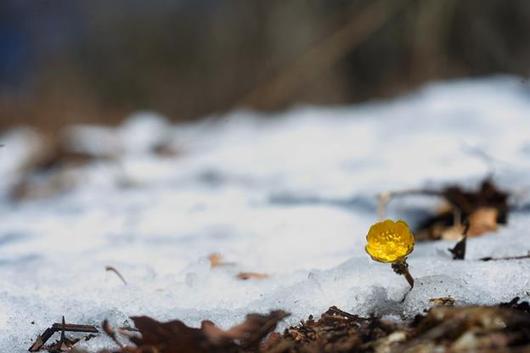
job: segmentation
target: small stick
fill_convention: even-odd
[[[126,281],[119,271],[115,268],[111,266],[107,266],[106,265],[105,270],[109,272],[109,271],[115,273],[121,280],[124,284],[125,285],[127,285],[127,283]]]
[[[481,261],[494,261],[509,260],[513,260],[530,259],[530,254],[528,254],[526,255],[517,256],[507,257],[494,258],[492,257],[485,257],[478,259]]]
[[[66,323],[65,322],[65,318],[63,314],[62,318],[62,322],[61,333],[59,347],[63,346],[62,345],[65,341],[65,327]]]
[[[333,306],[328,309],[328,310],[335,314],[342,316],[346,318],[358,321],[363,320],[358,316],[354,315],[339,309],[335,306]]]
[[[65,330],[63,331],[72,332],[94,333],[99,333],[99,332],[95,326],[91,325],[68,324],[58,323],[54,323],[51,329],[55,332]]]
[[[119,327],[118,330],[120,333],[127,332],[140,332],[140,330],[136,328],[132,327]]]
[[[102,324],[102,327],[104,331],[120,348],[124,348],[124,345],[120,342],[118,340],[115,332],[112,328],[107,319],[105,319]]]
[[[32,352],[36,352],[40,350],[49,339],[49,338],[57,331],[52,328],[47,328],[42,335],[39,335],[32,345],[28,350],[28,351]]]
[[[96,327],[91,325],[66,324],[63,317],[62,323],[55,323],[50,327],[46,329],[42,335],[39,335],[35,341],[28,350],[31,352],[36,352],[40,350],[53,335],[54,333],[58,332],[62,332],[61,336],[61,340],[64,340],[64,332],[71,332],[94,333],[99,333]]]

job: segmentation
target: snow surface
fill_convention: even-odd
[[[51,197],[13,203],[7,199],[8,190],[20,177],[20,169],[38,147],[35,133],[27,128],[14,129],[1,136],[0,174],[4,182],[0,189],[0,347],[12,353],[25,352],[37,334],[64,315],[69,323],[99,324],[105,317],[115,325],[130,324],[130,315],[151,315],[161,320],[180,319],[193,326],[207,318],[226,328],[242,319],[246,313],[283,309],[292,313],[286,324],[323,312],[332,304],[360,315],[376,314],[409,318],[428,307],[430,298],[450,295],[459,303],[495,303],[516,297],[530,298],[530,260],[485,262],[475,261],[482,256],[525,255],[530,249],[530,207],[530,86],[517,78],[499,77],[486,79],[434,84],[401,99],[335,108],[300,107],[273,117],[245,111],[231,113],[220,120],[209,119],[189,125],[170,125],[162,117],[149,113],[138,113],[118,128],[81,126],[70,129],[71,142],[77,149],[99,156],[113,156],[70,171],[77,181],[68,191]],[[491,172],[497,183],[513,192],[517,211],[512,213],[507,228],[469,241],[467,261],[452,261],[447,249],[455,243],[446,241],[419,244],[408,260],[417,284],[402,303],[408,284],[387,265],[373,262],[363,251],[366,231],[376,219],[375,194],[383,191],[442,186],[454,181],[472,187]],[[391,201],[389,217],[401,217],[413,223],[415,210],[435,207],[435,199],[412,198]],[[270,279],[242,281],[234,277],[241,270],[269,273]],[[151,151],[162,142],[180,151],[175,157],[159,156]],[[231,265],[211,269],[207,256],[219,252]],[[84,346],[94,350],[110,343],[102,336]],[[129,284],[125,286],[114,273],[104,271],[109,264],[121,272]]]

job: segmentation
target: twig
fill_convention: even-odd
[[[107,335],[121,348],[125,347],[124,346],[117,338],[116,333],[112,328],[107,319],[105,319],[102,324],[102,328]]]
[[[335,306],[333,306],[328,309],[328,312],[333,312],[331,313],[336,314],[352,320],[358,321],[363,320],[363,319],[356,315],[351,314],[340,309]]]
[[[269,275],[264,273],[250,272],[241,272],[236,275],[237,280],[238,279],[243,280],[251,280],[249,279],[261,280],[266,279],[270,277]]]
[[[99,333],[96,327],[91,325],[66,324],[63,315],[62,323],[54,323],[51,327],[46,329],[42,335],[39,335],[35,341],[27,351],[36,352],[40,350],[53,335],[53,334],[57,332],[61,332],[61,342],[63,342],[65,338],[64,336],[64,332],[71,332],[94,333]]]
[[[63,330],[67,332],[74,332],[93,333],[99,333],[99,332],[95,326],[91,325],[69,324],[58,323],[54,323],[51,328],[57,332]]]
[[[119,271],[115,268],[111,266],[107,266],[106,265],[105,270],[108,271],[115,273],[121,280],[124,284],[125,285],[127,285],[127,283],[126,281]]]
[[[530,259],[530,253],[526,255],[517,256],[505,257],[494,258],[492,257],[485,257],[478,259],[481,261],[496,261],[509,260],[513,260]]]
[[[62,345],[65,341],[65,327],[66,323],[65,322],[65,318],[63,314],[62,319],[61,334],[59,343],[59,347],[62,347]]]

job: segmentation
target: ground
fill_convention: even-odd
[[[2,222],[0,236],[0,346],[13,353],[25,352],[37,335],[64,315],[70,323],[99,324],[106,318],[115,326],[131,325],[130,315],[148,315],[160,320],[179,319],[194,327],[207,318],[225,329],[241,321],[247,313],[282,309],[292,314],[281,323],[280,329],[334,306],[363,317],[370,314],[407,321],[433,304],[429,299],[451,296],[457,304],[496,304],[517,297],[527,301],[530,289],[530,260],[478,261],[483,257],[521,256],[529,252],[528,216],[530,157],[530,87],[517,78],[496,77],[487,79],[437,83],[400,99],[332,108],[300,107],[275,115],[241,111],[187,125],[172,125],[154,113],[138,113],[116,128],[81,126],[66,130],[68,149],[86,157],[81,163],[62,165],[60,169],[41,166],[35,171],[34,162],[44,144],[29,127],[8,131],[1,137],[0,172],[4,182],[0,191]],[[372,261],[364,250],[366,232],[377,219],[377,194],[386,191],[425,188],[441,188],[451,183],[474,189],[487,175],[510,194],[511,211],[507,226],[468,241],[465,261],[455,261],[447,250],[455,241],[419,242],[408,260],[416,285],[410,292],[407,282],[387,265]],[[391,201],[386,216],[406,220],[413,228],[424,214],[435,211],[439,198],[414,196]],[[98,337],[82,345],[93,352],[110,344],[108,337]],[[242,272],[265,274],[267,278],[242,280],[236,276]],[[210,254],[220,254],[223,265],[211,268]],[[119,271],[127,285],[112,271],[105,270],[109,265]]]

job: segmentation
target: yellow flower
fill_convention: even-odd
[[[393,263],[400,262],[406,258],[413,250],[415,242],[414,236],[405,221],[399,220],[395,222],[391,220],[385,220],[372,225],[366,237],[367,243],[365,250],[375,261],[387,263]]]

